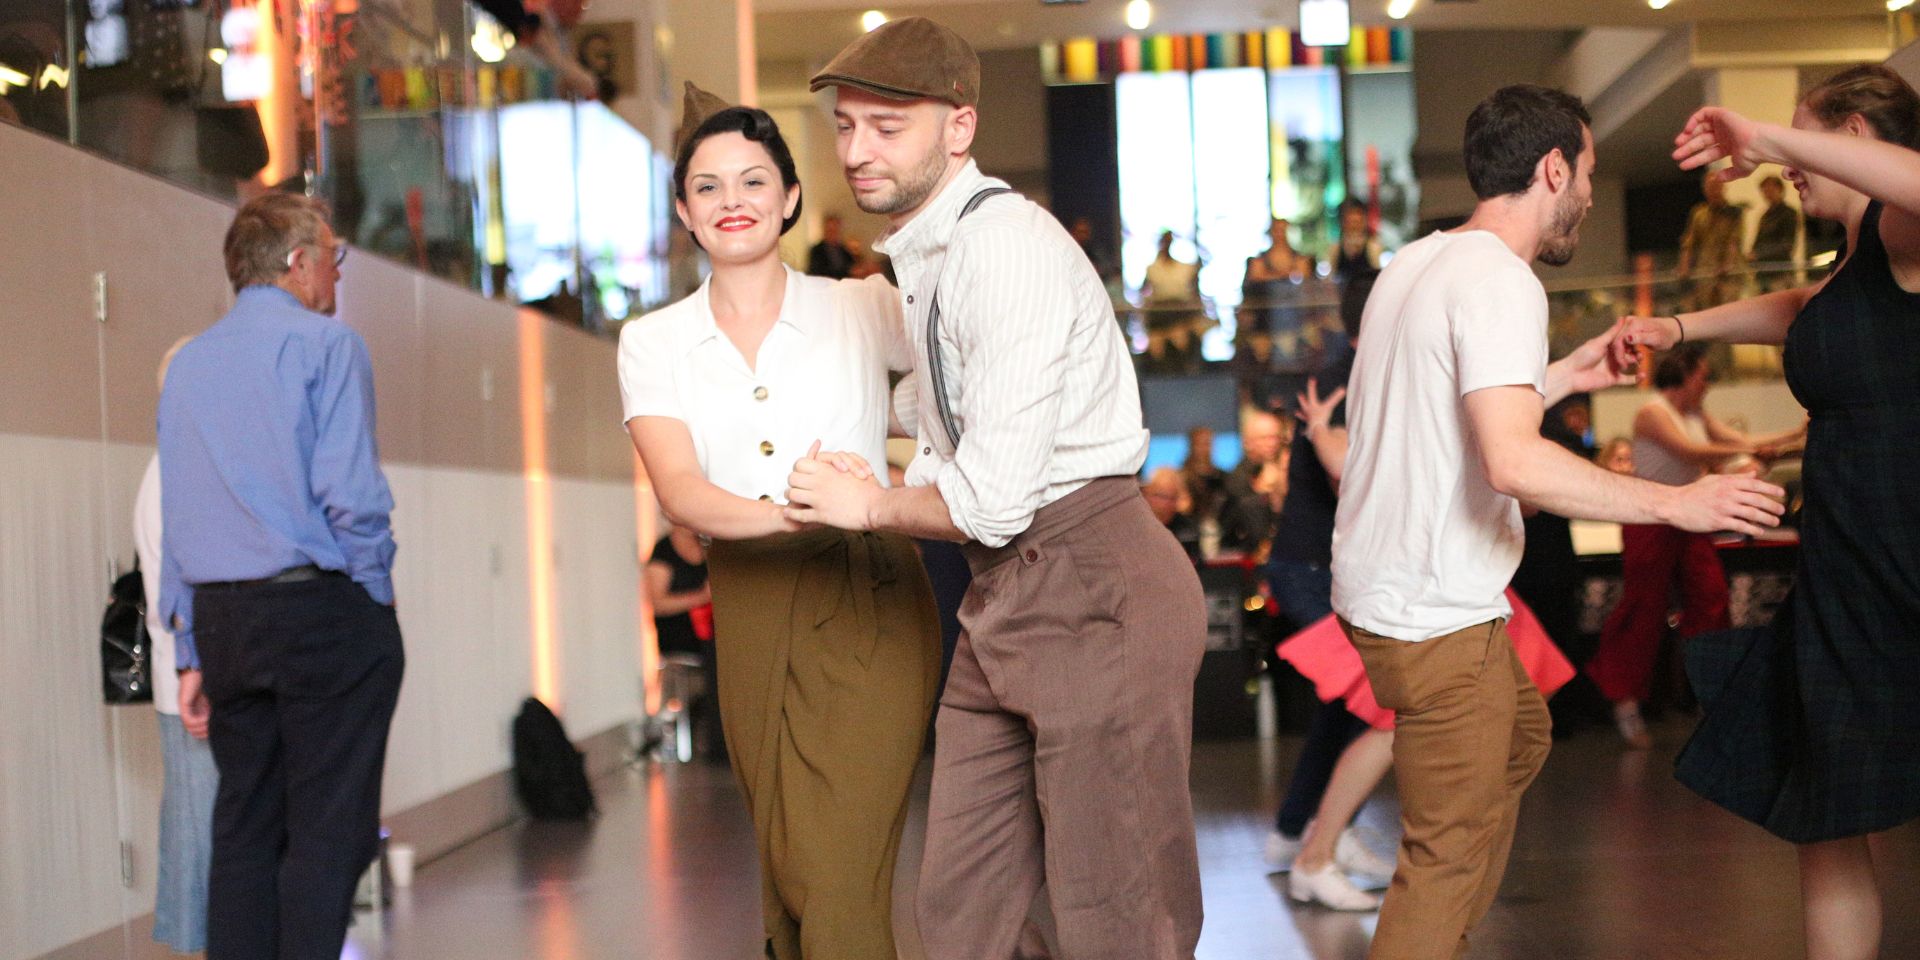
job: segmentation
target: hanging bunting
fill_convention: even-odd
[[[1412,37],[1410,29],[1355,26],[1346,45],[1331,47],[1305,46],[1297,32],[1279,28],[1251,33],[1131,36],[1108,41],[1080,38],[1040,47],[1042,73],[1048,83],[1078,83],[1101,82],[1123,73],[1182,71],[1250,67],[1270,69],[1340,66],[1353,71],[1407,66],[1411,60]]]

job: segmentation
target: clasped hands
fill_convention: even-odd
[[[789,521],[805,525],[819,524],[847,530],[872,530],[873,505],[884,491],[872,466],[860,455],[848,452],[822,452],[820,441],[815,441],[804,458],[797,460],[790,476],[783,515]]]

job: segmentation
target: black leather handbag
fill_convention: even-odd
[[[109,599],[101,621],[100,636],[104,699],[109,704],[147,703],[152,701],[151,644],[146,624],[144,587],[137,560],[134,568],[116,579],[111,586]]]

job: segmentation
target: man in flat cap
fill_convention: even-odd
[[[975,578],[960,613],[964,628],[938,716],[935,772],[917,914],[929,960],[996,960],[1017,956],[1034,902],[1045,891],[1063,958],[1191,958],[1200,932],[1201,904],[1188,782],[1193,684],[1204,647],[1204,601],[1192,564],[1143,502],[1135,479],[1148,447],[1134,371],[1099,276],[1067,231],[1045,211],[980,173],[969,155],[977,123],[980,63],[966,41],[930,20],[911,18],[889,22],[848,47],[811,81],[814,89],[835,86],[838,151],[859,206],[892,219],[877,247],[892,257],[921,365],[895,402],[919,440],[905,486],[886,490],[824,457],[795,464],[788,515],[799,520],[963,542]]]

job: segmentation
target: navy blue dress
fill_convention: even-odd
[[[1878,832],[1920,817],[1920,484],[1913,469],[1920,452],[1920,296],[1899,288],[1879,233],[1881,205],[1875,201],[1864,215],[1856,251],[1796,318],[1787,335],[1784,362],[1789,387],[1811,416],[1802,478],[1805,498],[1796,586],[1773,627],[1695,639],[1688,666],[1708,712],[1678,761],[1677,775],[1690,788],[1789,841],[1805,843]]]

